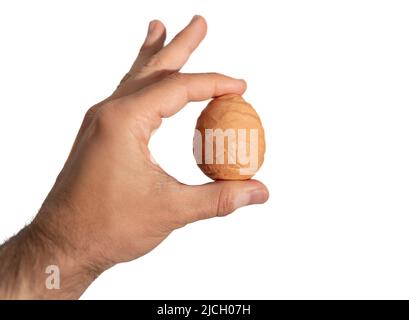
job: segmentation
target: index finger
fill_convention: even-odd
[[[232,78],[218,73],[186,74],[177,73],[179,74],[173,74],[165,79],[146,88],[139,92],[127,97],[127,104],[132,111],[130,112],[143,112],[157,119],[170,117],[179,111],[190,101],[200,101],[207,100],[214,97],[230,93],[243,94],[246,88],[246,84],[244,80]]]

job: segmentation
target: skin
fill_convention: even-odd
[[[262,183],[256,180],[242,181],[221,181],[195,186],[181,184],[151,161],[147,145],[152,132],[160,126],[162,118],[173,116],[190,101],[200,101],[230,93],[243,94],[246,88],[245,81],[214,73],[198,74],[185,74],[178,72],[206,34],[206,22],[202,17],[196,16],[168,45],[164,46],[166,35],[165,26],[159,21],[155,20],[150,23],[147,37],[132,67],[119,86],[110,97],[89,109],[85,116],[68,158],[52,189],[34,220],[26,227],[0,247],[0,298],[19,299],[77,299],[101,273],[118,263],[133,260],[148,253],[164,240],[172,231],[195,221],[226,215],[243,206],[268,201],[268,191]],[[46,274],[45,270],[48,265],[57,265],[60,270],[61,283],[59,290],[48,290],[45,285]]]

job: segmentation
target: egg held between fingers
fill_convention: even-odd
[[[194,138],[194,143],[193,150],[196,161],[200,169],[210,178],[214,180],[245,180],[249,179],[256,173],[263,163],[265,150],[265,141],[264,130],[260,118],[254,108],[239,95],[233,94],[229,94],[213,99],[202,112],[197,121]]]

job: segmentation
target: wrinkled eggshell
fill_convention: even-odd
[[[229,94],[213,99],[202,112],[197,121],[194,142],[194,154],[199,167],[208,177],[214,180],[246,180],[251,178],[261,166],[264,160],[265,144],[264,130],[260,119],[254,108],[239,95],[233,94]],[[206,139],[206,129],[210,129],[214,130],[219,129],[224,130],[221,132],[235,132],[235,137],[230,144],[234,144],[230,150],[227,136],[219,139],[219,145],[223,140],[224,144],[222,151],[217,152],[217,139],[214,137]],[[206,151],[210,149],[210,155],[206,157]],[[232,160],[229,164],[229,150]],[[240,149],[238,141],[243,141]],[[239,128],[240,129],[242,139],[240,140]],[[246,133],[243,139],[243,132]],[[220,163],[223,158],[225,160]],[[219,162],[216,159],[218,156]],[[253,129],[252,133],[249,132]]]

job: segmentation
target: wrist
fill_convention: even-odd
[[[78,298],[99,275],[111,266],[106,263],[96,252],[95,248],[98,245],[92,241],[87,233],[81,227],[81,221],[77,221],[78,213],[64,201],[48,201],[46,200],[39,213],[30,226],[33,236],[36,240],[38,251],[41,257],[43,274],[49,267],[52,271],[58,269],[60,277],[60,289],[51,289],[47,288],[46,293],[68,299]],[[51,274],[45,274],[48,281]],[[44,287],[51,284],[46,281]]]
[[[69,236],[69,226],[56,225],[53,221],[60,221],[60,217],[69,213],[63,208],[51,212],[44,206],[33,222],[0,247],[0,258],[2,262],[0,268],[0,297],[14,299],[78,299],[85,290],[104,270],[93,258],[78,246],[73,235]]]
[[[42,299],[77,299],[100,274],[103,270],[95,266],[91,261],[86,259],[69,239],[58,229],[52,229],[48,223],[43,223],[41,219],[35,219],[28,227],[30,235],[30,240],[34,245],[33,251],[36,256],[36,264],[35,268],[37,275],[37,279],[31,279],[32,289],[27,291]]]

